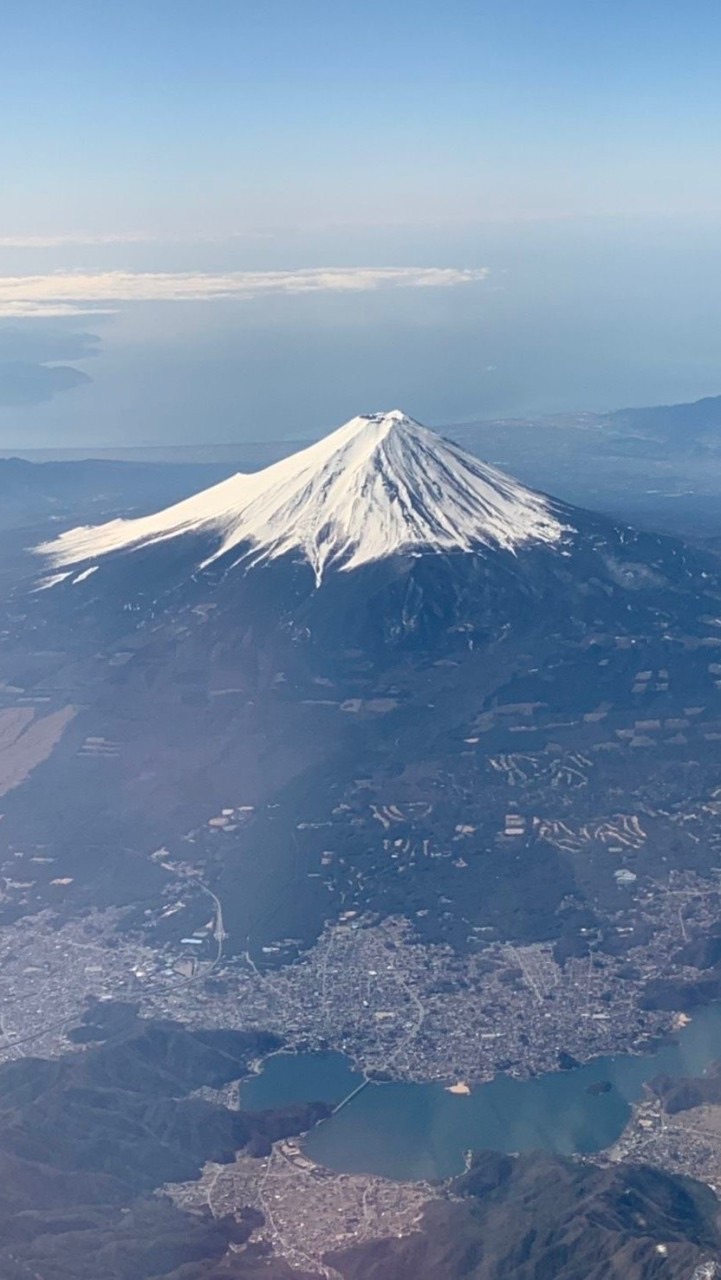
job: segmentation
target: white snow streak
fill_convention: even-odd
[[[68,572],[61,572],[40,580],[35,590],[37,592],[46,590],[52,588],[72,575]]]
[[[98,570],[99,566],[95,565],[94,564],[73,578],[73,585],[79,584],[87,579]]]

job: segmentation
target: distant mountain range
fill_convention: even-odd
[[[692,403],[617,410],[609,415],[607,419],[611,426],[622,435],[660,442],[681,451],[707,450],[721,453],[721,396],[704,398]]]
[[[192,464],[157,462],[119,462],[92,458],[36,462],[20,457],[0,458],[0,530],[30,526],[51,517],[62,520],[104,518],[117,513],[138,513],[164,502],[175,501],[196,490],[198,486],[227,476],[233,468],[223,463]]]

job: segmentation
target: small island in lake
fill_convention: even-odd
[[[592,1082],[586,1089],[586,1093],[592,1096],[598,1096],[609,1093],[612,1088],[612,1083],[607,1080]]]

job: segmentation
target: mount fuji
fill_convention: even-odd
[[[379,650],[406,646],[438,653],[550,626],[577,639],[589,625],[632,631],[638,622],[644,630],[669,593],[702,581],[698,560],[672,540],[629,530],[603,517],[561,503],[532,490],[397,411],[355,417],[321,441],[255,474],[238,474],[186,500],[150,516],[70,529],[35,549],[46,565],[40,587],[52,610],[69,616],[75,626],[79,612],[96,624],[121,611],[125,628],[130,614],[137,622],[213,608],[216,631],[223,620],[225,642],[253,628],[253,644],[275,635],[324,650]]]
[[[44,845],[63,837],[63,875],[74,876],[73,851],[111,847],[107,865],[127,885],[126,849],[157,848],[192,833],[224,904],[232,946],[276,947],[279,939],[314,941],[326,920],[343,911],[410,916],[417,935],[464,949],[476,925],[495,929],[499,937],[537,941],[566,935],[574,956],[604,911],[617,911],[619,857],[642,855],[613,824],[640,814],[649,831],[690,794],[699,813],[707,791],[716,807],[721,744],[721,574],[713,554],[533,492],[398,412],[355,418],[328,438],[256,474],[237,476],[152,516],[66,531],[37,548],[46,577],[20,587],[5,626],[22,626],[7,684],[79,709],[71,730],[23,804],[3,800],[5,838]],[[644,844],[646,875],[660,877],[672,866],[700,867],[719,853],[695,838],[679,853],[674,820],[661,840]],[[247,829],[231,820],[221,841],[209,820],[250,807],[256,815]],[[405,802],[413,833],[388,829]],[[473,875],[458,843],[467,838],[479,871]],[[588,861],[574,851],[594,831]]]
[[[316,586],[320,586],[327,568],[350,570],[397,554],[502,549],[512,551],[537,543],[560,543],[566,529],[553,504],[397,411],[356,417],[321,441],[253,475],[239,474],[193,497],[152,516],[71,530],[38,549],[57,570],[190,535],[205,537],[213,548],[196,566],[199,570],[224,559],[230,566],[258,564],[296,553],[313,569]],[[87,567],[76,582],[91,574]]]

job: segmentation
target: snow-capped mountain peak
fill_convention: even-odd
[[[400,553],[467,551],[494,548],[512,551],[530,543],[558,543],[566,528],[551,502],[397,411],[355,417],[319,442],[255,474],[240,474],[152,516],[74,529],[37,549],[56,568],[85,565],[112,553],[139,548],[192,533],[207,535],[212,549],[199,567],[204,567],[238,549],[238,562],[257,563],[299,552],[312,566],[318,586],[330,564],[345,571]]]

